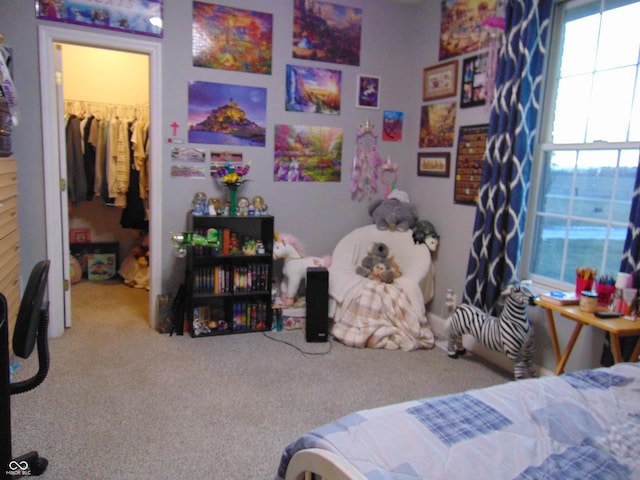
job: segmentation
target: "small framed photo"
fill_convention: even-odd
[[[380,77],[378,76],[365,75],[359,74],[357,78],[357,87],[356,106],[360,108],[364,108],[379,109],[380,103]]]
[[[417,172],[418,176],[450,177],[450,153],[448,152],[429,153],[423,152],[418,152]]]
[[[457,91],[458,61],[454,60],[423,69],[423,101],[427,101],[445,98],[455,96]]]

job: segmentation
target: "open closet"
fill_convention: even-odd
[[[148,291],[150,287],[148,238],[150,214],[149,143],[149,55],[71,44],[55,44],[60,51],[63,84],[64,134],[66,141],[66,161],[71,289],[77,282],[91,282],[93,291],[103,285],[120,282],[132,289]]]

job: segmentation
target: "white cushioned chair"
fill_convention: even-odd
[[[425,305],[433,298],[435,273],[430,250],[425,244],[414,244],[411,230],[403,232],[388,230],[380,230],[373,224],[355,229],[340,240],[333,251],[331,265],[329,269],[329,315],[332,319],[331,334],[348,346],[410,350],[433,347],[434,337],[427,324]],[[384,243],[389,247],[390,254],[400,267],[401,275],[389,284],[369,279],[355,272],[376,241]]]

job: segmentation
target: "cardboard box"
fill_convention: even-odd
[[[116,274],[117,269],[116,260],[116,254],[110,253],[103,253],[99,254],[87,254],[87,267],[88,279],[91,281],[101,281],[113,278]]]
[[[88,256],[91,254],[111,254],[115,255],[115,260],[116,272],[118,267],[119,242],[96,242],[94,243],[70,243],[70,252],[79,262],[82,268],[84,278],[88,278]]]

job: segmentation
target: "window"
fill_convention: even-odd
[[[601,273],[615,274],[619,270],[626,234],[635,179],[640,157],[640,30],[637,25],[640,14],[640,0],[570,1],[557,5],[554,17],[539,146],[535,157],[527,228],[524,266],[534,280],[547,284],[575,282],[575,269],[579,266],[593,266]]]

